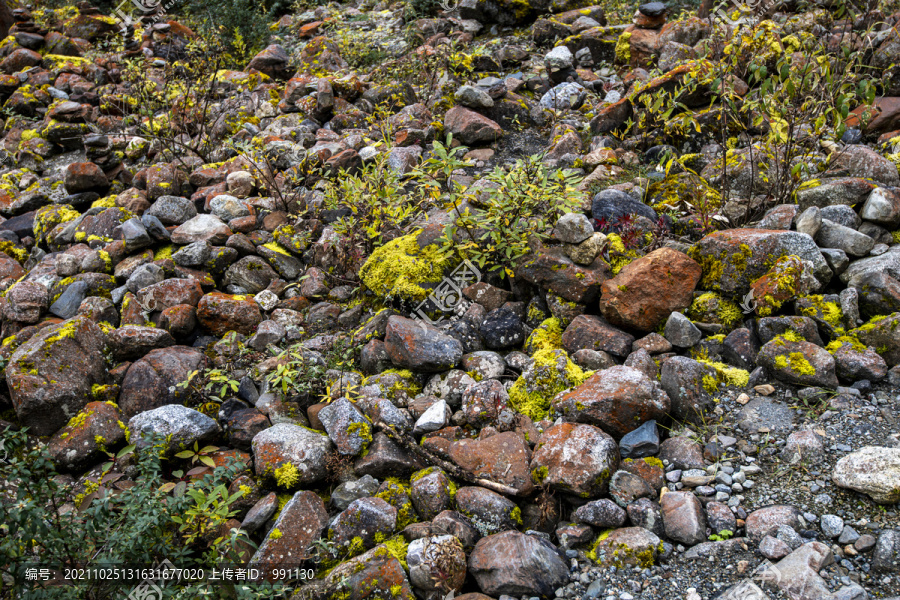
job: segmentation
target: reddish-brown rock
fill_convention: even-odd
[[[503,130],[497,123],[478,113],[460,106],[455,106],[445,113],[444,128],[463,144],[468,145],[493,142],[503,136]]]
[[[263,319],[258,305],[252,297],[231,295],[218,292],[213,292],[204,296],[199,302],[197,314],[200,324],[206,328],[214,335],[220,336],[229,331],[234,331],[246,335],[251,335],[255,332],[256,328]]]
[[[568,423],[563,423],[549,427],[540,438],[531,461],[531,470],[534,481],[540,485],[549,485],[555,489],[587,498],[599,497],[607,492],[610,478],[618,467],[619,461],[618,447],[613,439],[602,430],[591,425]]]
[[[566,415],[568,419],[595,425],[617,438],[635,429],[648,420],[664,420],[670,409],[670,399],[657,381],[653,381],[643,373],[633,368],[622,366],[615,366],[595,373],[580,386],[564,395],[554,399],[553,406],[556,412]]]
[[[484,439],[465,439],[452,443],[449,451],[451,459],[458,465],[482,478],[506,485],[517,490],[520,495],[526,495],[532,491],[533,485],[529,467],[531,452],[523,436],[515,432],[503,432]]]
[[[702,274],[701,267],[684,253],[668,248],[661,248],[624,266],[615,277],[601,284],[600,311],[611,324],[647,331],[652,331],[674,311],[682,311],[691,305],[693,292]]]

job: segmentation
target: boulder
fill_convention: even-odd
[[[832,481],[841,488],[848,488],[866,494],[879,504],[892,504],[900,502],[900,449],[875,446],[867,446],[840,459],[836,464],[832,473]]]
[[[653,330],[674,311],[683,311],[691,305],[693,292],[701,276],[701,267],[685,254],[669,248],[661,248],[624,266],[617,275],[601,284],[600,309],[606,320],[615,325],[649,332]]]
[[[548,485],[555,489],[584,498],[594,498],[607,493],[610,476],[618,469],[619,457],[615,441],[600,428],[584,424],[562,423],[551,427],[544,432],[538,442],[531,460],[531,476],[538,485]]]
[[[670,410],[670,399],[658,382],[652,380],[643,373],[633,368],[622,366],[615,366],[608,369],[596,372],[577,388],[553,400],[553,409],[574,421],[596,425],[614,437],[620,437],[649,420],[662,420]]]
[[[482,591],[490,596],[498,597],[502,594],[517,596],[551,596],[555,590],[568,582],[568,567],[551,543],[539,537],[511,531],[489,536],[478,541],[470,556],[469,569]]]
[[[106,364],[107,339],[102,330],[89,317],[79,316],[65,322],[45,327],[16,349],[10,357],[5,373],[11,399],[20,423],[35,435],[51,435],[62,427],[92,399],[94,385],[106,385],[109,379]]]

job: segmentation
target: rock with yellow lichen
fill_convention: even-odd
[[[838,386],[834,357],[824,349],[814,344],[793,336],[781,335],[762,346],[757,358],[758,364],[766,368],[779,380],[789,384],[805,386],[817,386],[833,389]]]
[[[106,366],[106,336],[94,322],[85,317],[76,317],[62,323],[44,328],[19,347],[11,356],[5,372],[12,402],[20,422],[36,435],[50,435],[60,429],[91,400],[93,386],[110,383]]]
[[[702,267],[701,289],[717,291],[740,300],[750,289],[750,284],[770,270],[782,256],[794,255],[811,263],[813,276],[823,285],[830,281],[833,273],[812,238],[808,235],[793,231],[749,229],[732,229],[712,233],[693,246],[687,254]]]

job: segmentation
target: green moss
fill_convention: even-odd
[[[437,283],[441,280],[446,269],[451,266],[450,257],[440,251],[436,246],[432,245],[420,248],[417,242],[418,231],[396,239],[375,250],[360,270],[359,277],[368,288],[381,297],[421,301],[427,296],[429,291],[420,286],[424,283]]]
[[[599,534],[592,544],[590,549],[585,555],[594,562],[598,562],[597,551],[600,544],[607,539],[614,530],[610,528],[605,530]]]
[[[540,485],[548,478],[549,474],[549,470],[547,466],[542,466],[532,470],[531,475],[532,479],[534,483]]]

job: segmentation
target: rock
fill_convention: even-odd
[[[776,587],[783,591],[789,598],[795,598],[799,600],[812,600],[831,597],[828,587],[818,572],[833,562],[833,556],[827,545],[814,541],[802,546],[774,565],[765,564],[756,574],[757,578],[766,585]]]
[[[660,385],[670,399],[672,413],[675,418],[692,423],[699,423],[703,421],[703,416],[712,405],[712,397],[707,387],[711,377],[714,384],[716,380],[716,369],[687,357],[676,356],[664,362],[660,376]]]
[[[3,314],[7,319],[22,323],[33,324],[38,322],[43,311],[47,310],[49,303],[48,289],[42,284],[31,281],[21,281],[6,291],[6,301],[3,305]]]
[[[385,337],[385,348],[392,361],[397,367],[429,372],[442,371],[450,369],[457,365],[462,357],[463,351],[462,344],[457,340],[421,322],[398,316],[393,316],[388,319]]]
[[[782,505],[774,505],[753,511],[747,517],[745,524],[746,535],[754,541],[760,541],[764,536],[774,534],[780,526],[786,525],[796,529],[800,529],[800,513],[798,509],[792,506]]]
[[[557,46],[545,55],[544,60],[545,64],[549,70],[556,71],[568,69],[572,67],[574,62],[574,57],[571,51],[565,46]]]
[[[562,83],[552,88],[541,97],[539,101],[540,106],[547,109],[560,110],[576,109],[582,105],[587,95],[587,90],[580,84],[576,82]],[[558,50],[566,47],[560,46],[554,50]]]
[[[317,416],[340,454],[347,456],[356,456],[365,451],[372,438],[372,426],[368,418],[347,398],[339,398],[319,411]]]
[[[454,97],[459,104],[466,107],[475,109],[484,108],[489,108],[494,106],[494,101],[487,92],[480,88],[468,85],[463,85],[455,92]]]
[[[865,346],[881,349],[880,354],[890,368],[900,363],[900,312],[880,319],[874,319],[857,330],[859,339]]]
[[[497,597],[502,594],[518,596],[551,596],[557,588],[566,584],[568,580],[568,569],[553,545],[539,537],[527,535],[518,532],[510,531],[486,537],[479,540],[471,554],[469,561],[469,569],[483,592],[491,596]]]
[[[808,235],[815,238],[822,223],[822,219],[819,207],[815,206],[811,206],[796,217],[795,224],[797,231]]]
[[[658,453],[660,440],[656,423],[653,419],[645,423],[636,429],[623,436],[619,443],[619,447],[622,458],[640,458],[654,455]]]
[[[639,475],[624,470],[620,470],[613,474],[610,483],[610,496],[619,506],[626,507],[641,498],[654,498],[656,494],[652,486]]]
[[[889,369],[884,359],[870,348],[861,349],[851,342],[838,342],[838,347],[833,349],[832,354],[835,360],[837,377],[852,381],[860,380],[879,381],[887,375]]]
[[[456,496],[456,502],[459,512],[467,517],[482,535],[491,535],[506,530],[513,529],[520,524],[521,519],[520,512],[515,504],[500,494],[481,487],[468,486],[458,489]]]
[[[559,248],[548,248],[538,253],[525,256],[517,264],[515,275],[532,284],[555,294],[568,301],[588,305],[598,298],[600,285],[608,276],[608,264],[601,260],[597,260],[587,267],[577,265],[567,257],[564,250]]]
[[[208,329],[214,335],[221,336],[230,331],[235,331],[244,335],[252,335],[263,320],[258,305],[252,297],[225,294],[220,292],[212,292],[202,297],[198,304],[197,316],[200,324]]]
[[[873,553],[872,562],[872,568],[877,572],[892,573],[896,573],[900,565],[900,530],[896,529],[887,529],[880,534]]]
[[[241,523],[241,529],[250,532],[255,532],[265,525],[278,509],[278,502],[277,495],[273,492],[270,493],[256,502],[248,512]],[[241,500],[247,499],[246,494]]]
[[[176,386],[188,378],[191,372],[203,370],[208,362],[206,357],[200,350],[183,346],[171,346],[166,348],[154,349],[130,365],[121,384],[122,389],[118,402],[125,417],[129,418],[141,412],[172,404],[180,404],[187,395],[187,390]]]
[[[479,331],[486,346],[491,349],[500,350],[518,346],[525,341],[526,335],[523,323],[516,313],[506,308],[498,308],[488,313],[481,324]]]
[[[75,194],[90,191],[105,191],[109,186],[109,181],[101,168],[92,162],[82,162],[80,163],[72,163],[66,167],[65,182],[66,191],[70,194]]]
[[[541,485],[548,485],[555,489],[585,498],[601,496],[607,492],[611,474],[618,469],[619,459],[615,442],[608,434],[595,426],[567,423],[562,423],[549,428],[541,435],[531,460],[531,475],[535,483]]]
[[[670,492],[663,495],[660,502],[662,510],[663,520],[666,534],[669,538],[688,545],[694,545],[706,540],[706,522],[704,512],[699,500],[692,492]]]
[[[635,337],[609,324],[599,317],[592,315],[579,315],[567,326],[562,336],[562,344],[564,349],[571,354],[583,349],[607,352],[623,358],[629,355]]]
[[[358,459],[354,465],[355,472],[360,475],[371,475],[375,477],[404,477],[415,471],[422,469],[423,465],[414,457],[397,445],[381,432],[377,432],[365,456]]]
[[[289,65],[289,56],[283,47],[277,44],[273,44],[268,46],[254,57],[247,66],[247,70],[256,70],[271,77],[279,79],[288,79],[292,72]]]
[[[593,227],[585,215],[581,213],[568,213],[559,218],[554,228],[553,234],[555,238],[562,242],[570,244],[578,244],[590,238],[594,233]]]
[[[788,544],[771,536],[765,536],[761,541],[759,545],[759,551],[764,557],[770,560],[778,560],[790,554],[791,548]]]
[[[259,566],[267,569],[283,567],[289,568],[310,556],[310,548],[315,540],[322,538],[328,525],[328,514],[323,502],[313,491],[299,491],[294,494],[281,510],[272,528],[250,561],[251,566]]]
[[[788,463],[794,464],[798,463],[811,464],[819,464],[824,458],[825,447],[821,437],[813,431],[804,430],[793,432],[788,437],[782,455]]]
[[[793,427],[794,413],[786,404],[769,398],[755,398],[745,405],[737,417],[737,426],[745,431],[756,432],[762,429],[778,434],[786,434],[792,431]]]
[[[328,436],[300,426],[282,423],[273,426],[257,434],[252,441],[255,473],[259,476],[274,477],[277,470],[289,462],[297,471],[296,485],[307,485],[320,480],[327,475],[326,457],[333,448]]]
[[[436,431],[446,426],[450,421],[452,410],[445,400],[439,400],[426,410],[415,423],[413,430],[414,435]]]
[[[601,529],[618,528],[624,524],[626,517],[626,511],[613,502],[607,499],[600,499],[581,506],[572,515],[573,520],[579,523],[584,523]]]
[[[477,440],[465,439],[451,443],[449,451],[450,459],[459,466],[481,478],[503,484],[516,490],[519,495],[528,495],[533,489],[531,472],[529,468],[530,450],[523,436],[517,432],[508,431]]]
[[[20,423],[34,435],[51,435],[63,426],[84,407],[93,396],[93,386],[108,384],[105,355],[106,339],[101,329],[90,319],[80,316],[65,322],[43,328],[15,350],[10,357],[5,373],[11,399]]]
[[[637,259],[624,266],[615,277],[601,284],[600,310],[607,321],[616,325],[650,332],[673,312],[682,311],[690,306],[693,292],[701,276],[700,266],[686,255],[670,248],[660,248],[643,257]]]
[[[842,458],[836,464],[832,473],[832,481],[840,487],[847,488],[866,494],[879,504],[891,504],[900,502],[900,449],[875,446],[867,446]]]
[[[417,539],[410,542],[407,552],[406,560],[409,566],[410,580],[417,589],[427,593],[436,592],[444,595],[449,591],[460,591],[466,578],[467,565],[465,552],[459,540],[451,534]]]
[[[206,214],[199,214],[178,226],[171,234],[171,241],[175,244],[184,245],[200,241],[205,241],[212,245],[223,245],[233,233],[230,228],[214,215]]]
[[[661,551],[663,544],[659,537],[642,527],[627,527],[614,530],[604,539],[600,540],[595,549],[599,564],[620,567],[624,565],[638,566],[642,569],[652,567]]]
[[[606,189],[593,196],[591,208],[592,217],[596,220],[612,224],[619,222],[624,217],[630,215],[643,216],[656,223],[659,217],[653,209],[624,192],[614,189]]]
[[[659,458],[673,465],[678,469],[700,469],[705,468],[702,450],[699,444],[689,438],[678,436],[667,438],[663,441],[660,447]]]
[[[398,510],[382,498],[376,497],[360,498],[352,502],[349,507],[338,515],[332,524],[329,537],[340,547],[347,547],[358,538],[364,548],[368,549],[376,546],[376,540],[389,536],[395,528],[397,521]]]
[[[832,539],[837,538],[843,530],[844,526],[844,520],[835,515],[823,515],[820,520],[820,527],[824,536]]]
[[[875,244],[875,240],[868,236],[843,225],[833,222],[828,219],[823,219],[816,237],[816,242],[821,247],[839,249],[851,256],[860,257],[866,256],[871,251]]]
[[[492,142],[500,138],[503,134],[502,128],[495,122],[475,112],[460,106],[455,106],[445,113],[444,128],[463,144],[469,145]]]
[[[61,470],[77,472],[88,468],[104,456],[104,448],[110,450],[117,448],[125,439],[125,426],[121,419],[121,414],[116,406],[105,402],[95,401],[90,403],[64,427],[53,435],[46,446],[55,465]]]
[[[147,448],[155,441],[162,441],[164,450],[170,454],[191,447],[196,443],[201,446],[214,440],[221,430],[213,419],[195,410],[179,405],[168,405],[137,414],[128,421],[129,441],[139,448]]]
[[[705,506],[707,522],[712,532],[719,534],[723,531],[729,531],[733,533],[737,530],[736,518],[728,506],[719,502],[709,502]]]
[[[322,591],[322,598],[335,598],[340,597],[344,600],[377,600],[388,598],[399,600],[415,600],[403,567],[398,559],[393,556],[386,546],[380,545],[369,551],[342,563],[332,570],[325,579],[324,589]]]
[[[889,187],[895,187],[900,186],[900,175],[895,164],[866,146],[862,145],[848,145],[839,152],[834,153],[824,175],[834,177],[854,177],[867,178]]]
[[[820,347],[806,341],[792,341],[782,337],[777,337],[762,347],[757,358],[759,365],[769,369],[777,379],[786,383],[805,386],[816,386],[834,389],[838,384],[835,368],[835,361],[833,356]]]
[[[595,373],[577,388],[553,400],[554,409],[575,421],[596,425],[615,437],[620,437],[646,421],[662,419],[668,412],[670,407],[669,397],[656,381],[651,380],[644,374],[630,367],[616,366]]]
[[[700,330],[685,316],[679,312],[672,312],[669,316],[666,322],[664,333],[665,339],[675,346],[682,348],[688,348],[697,344],[703,336]]]
[[[175,345],[175,340],[167,331],[154,327],[131,325],[125,325],[113,331],[109,336],[109,341],[113,348],[114,358],[121,361],[139,359],[154,349],[167,347]]]
[[[770,600],[769,596],[758,586],[749,579],[746,579],[741,582],[729,588],[718,597],[718,600]]]
[[[806,234],[790,231],[747,229],[734,229],[715,232],[706,236],[691,249],[688,255],[701,265],[703,273],[700,285],[703,289],[719,291],[732,296],[742,296],[749,291],[751,283],[763,275],[777,259],[783,256],[794,255],[811,263],[815,277],[823,285],[831,279],[832,272],[812,238]]]
[[[429,520],[451,507],[456,490],[455,486],[443,471],[436,467],[432,467],[413,474],[410,480],[410,497],[417,514],[425,520]]]
[[[900,195],[892,189],[877,187],[869,195],[859,214],[862,219],[876,223],[889,229],[894,229],[900,225]]]

